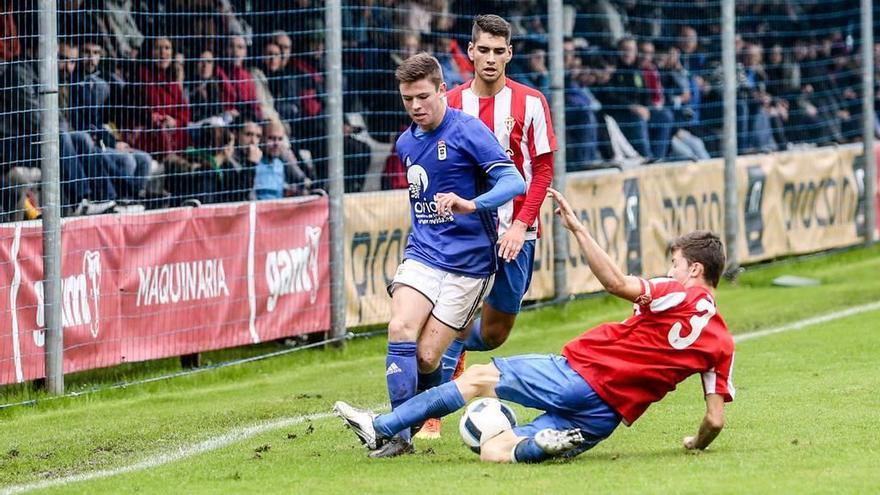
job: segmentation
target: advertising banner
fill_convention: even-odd
[[[136,361],[188,354],[329,329],[329,294],[328,203],[326,198],[235,204],[124,215],[87,217],[65,220],[62,227],[62,321],[64,332],[64,368],[66,373]],[[0,289],[0,383],[20,382],[44,376],[45,317],[41,226],[36,221],[0,227],[0,276],[9,283]]]

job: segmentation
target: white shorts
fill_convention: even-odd
[[[414,259],[408,259],[400,264],[388,290],[389,294],[393,295],[394,290],[402,285],[415,289],[427,298],[434,306],[431,315],[439,321],[457,331],[465,329],[492,286],[494,275],[483,278],[470,277],[450,273],[431,267]]]

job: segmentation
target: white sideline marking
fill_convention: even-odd
[[[179,461],[186,458],[212,451],[255,436],[265,432],[294,425],[308,421],[324,419],[332,417],[333,413],[317,413],[315,414],[283,418],[246,427],[237,427],[224,434],[190,446],[182,446],[175,450],[154,455],[134,464],[117,468],[78,474],[66,477],[13,486],[3,489],[0,494],[7,495],[22,493],[34,490],[50,488],[66,484],[110,477],[126,473],[144,470]]]
[[[818,316],[805,319],[777,327],[768,329],[750,332],[734,336],[734,341],[739,342],[794,330],[798,330],[815,325],[843,318],[862,313],[880,309],[880,301],[870,303]]]
[[[136,463],[118,468],[97,471],[21,485],[16,485],[0,490],[0,495],[10,495],[83,481],[105,478],[127,473],[149,469],[172,463],[197,455],[212,451],[249,438],[265,432],[294,425],[308,421],[326,419],[332,417],[333,413],[316,413],[310,415],[289,417],[245,427],[237,427],[224,434],[190,446],[182,446],[176,450],[158,454]],[[798,321],[777,327],[745,333],[734,336],[735,343],[785,332],[802,329],[822,323],[880,309],[880,301],[878,301]],[[383,406],[369,408],[375,410]]]

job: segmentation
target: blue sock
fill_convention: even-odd
[[[474,322],[469,336],[465,343],[464,350],[471,351],[488,351],[492,349],[482,340],[481,331],[482,318],[477,318]]]
[[[417,395],[403,404],[393,409],[390,413],[379,416],[374,421],[374,427],[382,436],[390,437],[397,433],[409,432],[409,427],[420,424],[429,418],[439,418],[449,414],[465,406],[465,401],[454,382],[448,382]]]
[[[418,381],[417,390],[419,393],[435,387],[441,384],[442,372],[442,367],[440,367],[429,373],[418,373]]]
[[[441,360],[441,368],[442,370],[441,383],[446,383],[450,381],[465,345],[465,342],[456,338],[451,343],[444,354]]]
[[[386,360],[386,380],[390,402],[393,410],[404,403],[416,394],[417,384],[417,367],[416,352],[417,346],[416,342],[389,342]],[[406,440],[410,439],[409,431],[401,431],[401,436]]]
[[[519,443],[515,448],[514,453],[514,460],[518,463],[536,463],[541,462],[551,457],[538,446],[533,438],[527,438]]]

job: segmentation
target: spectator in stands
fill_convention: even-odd
[[[286,137],[285,129],[282,123],[275,121],[270,121],[263,128],[263,151],[262,156],[255,169],[254,182],[254,190],[256,200],[275,199],[303,193],[305,189],[305,176],[295,165],[284,159],[288,150],[285,149]]]
[[[311,178],[317,181],[322,181],[326,179],[326,166],[322,163],[326,153],[326,116],[324,110],[324,100],[326,93],[324,74],[324,50],[323,35],[312,37],[309,44],[310,52],[291,59],[292,69],[298,89],[298,97],[296,103],[299,109],[299,117],[292,128],[293,134],[297,139],[295,143],[298,149],[304,148],[310,151],[314,161],[317,165],[317,175]]]
[[[398,57],[397,64],[422,51],[422,42],[420,33],[411,31],[407,31],[402,34],[401,39],[402,40],[399,54],[391,53],[392,57]]]
[[[533,44],[527,49],[527,63],[524,74],[516,79],[540,91],[548,98],[550,98],[550,76],[547,62],[546,51],[541,45]]]
[[[685,25],[681,27],[677,45],[680,51],[680,59],[682,68],[688,72],[690,91],[690,105],[693,112],[691,123],[695,127],[701,124],[701,104],[703,100],[703,96],[708,90],[706,83],[706,78],[708,66],[706,54],[699,48],[699,40],[697,32],[693,27]],[[697,135],[703,134],[699,129],[695,129]]]
[[[749,118],[748,125],[748,140],[747,151],[753,151],[768,152],[777,150],[780,145],[784,146],[785,142],[778,142],[774,137],[774,130],[782,128],[780,112],[784,110],[782,105],[775,102],[772,96],[766,90],[767,75],[763,65],[763,49],[760,45],[753,43],[746,43],[741,56],[744,77],[741,83],[746,91]]]
[[[667,106],[659,70],[654,61],[655,47],[652,41],[645,40],[640,43],[638,57],[644,85],[644,89],[648,94],[648,98],[650,114],[649,128],[652,156],[658,160],[664,160],[667,155],[672,135],[674,117],[671,109]]]
[[[832,86],[832,91],[840,106],[838,114],[842,123],[842,133],[848,141],[857,141],[861,139],[862,113],[862,107],[860,94],[861,82],[861,71],[858,63],[850,57],[844,44],[839,43],[832,45],[830,54],[831,58],[831,64],[828,76]]]
[[[89,15],[94,16],[100,31],[100,43],[106,50],[108,55],[112,60],[121,58],[132,59],[136,58],[139,50],[144,41],[144,37],[138,25],[132,12],[133,0],[96,0]]]
[[[274,41],[268,41],[263,48],[263,57],[259,68],[252,69],[252,74],[259,90],[262,86],[267,93],[267,100],[271,102],[269,106],[272,113],[276,114],[274,117],[270,116],[269,121],[273,118],[286,122],[292,122],[298,117],[299,111],[297,104],[298,88],[296,79],[290,76],[285,69],[282,48]]]
[[[598,149],[598,127],[597,112],[601,110],[601,106],[588,88],[595,80],[591,69],[583,65],[582,58],[578,55],[575,41],[569,38],[564,41],[565,85],[566,135],[566,170],[571,171],[577,171],[586,169],[599,162],[601,158]]]
[[[810,119],[818,119],[828,126],[828,132],[823,134],[839,144],[845,142],[842,132],[840,108],[831,94],[827,75],[822,64],[817,59],[816,45],[809,39],[800,38],[795,41],[792,75],[792,84],[800,87],[800,95],[798,104],[800,111]]]
[[[110,179],[117,177],[116,163],[109,157],[110,153],[99,147],[89,132],[73,129],[69,121],[70,95],[79,57],[79,48],[68,41],[60,41],[58,45],[59,115],[59,129],[61,137],[61,155],[63,160],[78,161],[89,182],[89,189],[97,203],[87,213],[102,213],[112,211],[116,206],[117,192]],[[89,200],[84,200],[84,209],[89,206]]]
[[[293,39],[292,48],[292,54],[294,58],[306,56],[315,49],[313,43],[315,36],[323,36],[324,28],[324,14],[323,3],[315,0],[261,0],[259,4],[266,3],[275,7],[268,17],[274,17],[278,19],[265,19],[270,32],[281,28],[286,29]],[[293,10],[288,16],[276,14],[280,11],[289,11]]]
[[[183,83],[185,76],[182,54],[176,54],[171,40],[163,35],[153,39],[145,63],[139,68],[137,85],[147,118],[141,115],[130,115],[137,121],[132,124],[146,125],[145,131],[138,134],[137,141],[132,143],[138,148],[154,154],[161,160],[171,153],[181,153],[191,145],[191,139],[186,129],[191,120],[191,111],[184,95]]]
[[[12,57],[2,63],[2,87],[0,93],[0,108],[4,109],[0,114],[0,168],[5,181],[11,186],[17,186],[10,190],[1,190],[3,208],[9,208],[21,205],[28,188],[27,182],[15,178],[26,176],[39,176],[32,172],[41,168],[40,156],[41,116],[38,92],[37,57],[33,38],[23,37],[20,44],[5,40],[3,57]],[[59,139],[60,168],[62,203],[62,215],[104,213],[116,205],[109,201],[95,201],[101,197],[93,193],[85,172],[69,133],[61,131]],[[4,21],[7,32],[14,32],[15,23],[6,17]]]
[[[448,8],[447,0],[411,0],[399,2],[398,12],[402,19],[402,28],[415,33],[425,34],[430,33],[433,23],[435,17]]]
[[[680,51],[676,45],[669,45],[663,52],[659,61],[659,69],[667,107],[673,113],[673,136],[670,142],[670,152],[673,159],[684,160],[701,160],[710,158],[705,146],[701,139],[692,133],[690,129],[693,121],[693,110],[691,104],[691,90],[689,74],[680,62]]]
[[[270,41],[279,47],[281,54],[281,68],[285,75],[291,75],[291,71],[292,43],[290,36],[284,31],[279,30],[272,33],[271,36]]]
[[[110,95],[110,85],[101,73],[101,63],[104,51],[97,39],[87,38],[82,41],[81,62],[70,74],[69,100],[65,113],[70,130],[77,133],[84,133],[91,139],[85,140],[83,151],[87,156],[100,156],[106,163],[107,170],[111,173],[111,180],[120,196],[134,199],[144,197],[147,180],[151,169],[152,159],[147,153],[132,148],[130,144],[118,138],[110,129],[105,111],[109,105]]]
[[[613,47],[626,35],[625,14],[616,1],[612,0],[573,0],[579,15],[576,16],[574,30],[576,34],[585,36],[590,44],[594,46]]]
[[[644,90],[644,81],[641,70],[637,64],[638,55],[636,42],[633,38],[627,37],[620,40],[618,44],[618,58],[615,70],[605,88],[601,93],[603,107],[606,113],[615,119],[624,134],[639,154],[649,161],[654,159],[651,147],[651,142],[649,134],[649,122],[651,118],[651,105],[649,93]]]
[[[234,105],[235,99],[232,88],[228,81],[217,76],[216,63],[213,53],[209,50],[204,50],[194,63],[189,64],[189,73],[184,85],[185,92],[190,105],[193,121],[197,123],[213,118],[220,119],[224,122],[229,122],[239,114]]]
[[[187,149],[182,155],[173,155],[166,160],[166,188],[173,196],[176,203],[181,205],[195,199],[199,205],[223,201],[226,189],[224,171],[234,152],[234,139],[232,134],[225,126],[209,126],[202,127],[195,135],[194,146]]]
[[[220,78],[228,83],[232,89],[233,101],[235,108],[241,115],[252,116],[258,119],[264,118],[252,76],[245,64],[247,57],[247,42],[243,36],[231,36],[228,41],[227,56],[226,62],[217,67],[217,71]]]
[[[467,81],[473,77],[473,65],[468,59],[467,55],[461,48],[456,40],[452,37],[450,33],[440,31],[435,33],[434,38],[434,46],[433,53],[440,63],[444,77],[444,81],[448,88],[452,88]]]
[[[253,191],[254,173],[263,156],[261,145],[263,130],[261,126],[251,119],[243,119],[238,122],[236,135],[235,152],[228,165],[224,183],[226,191],[225,200],[230,201],[246,201],[254,198]]]

